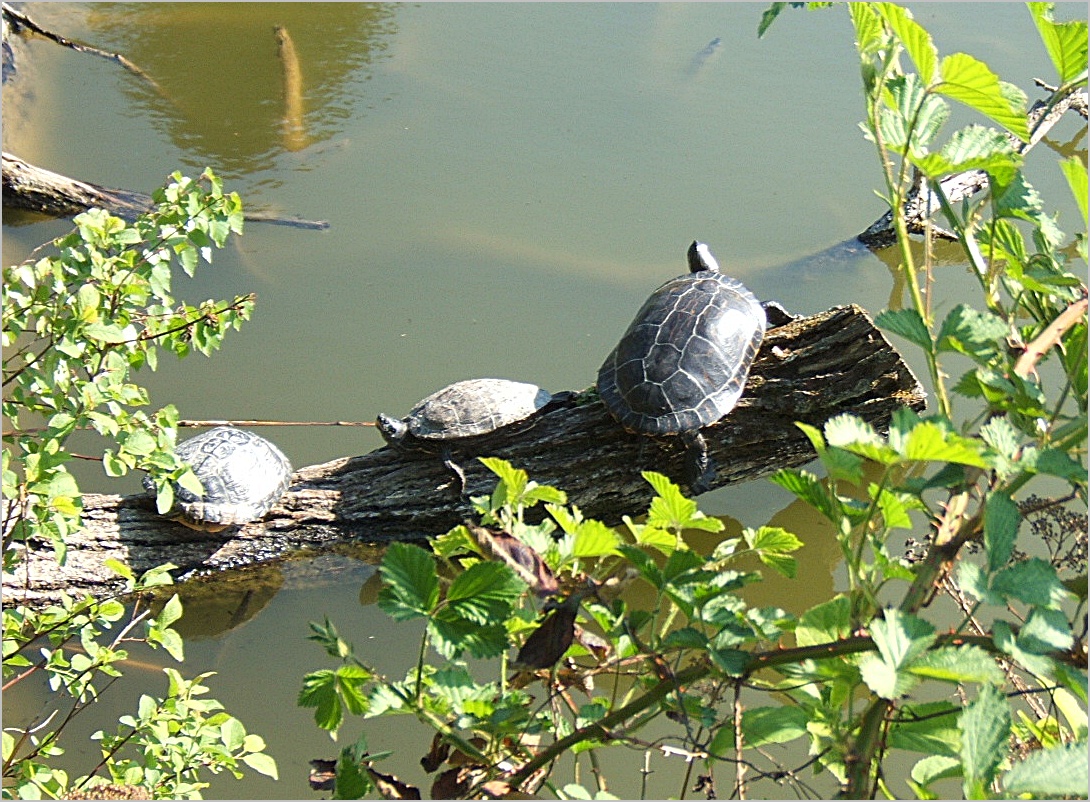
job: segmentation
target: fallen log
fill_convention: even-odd
[[[154,208],[152,196],[143,193],[122,189],[109,188],[61,175],[31,164],[7,152],[2,153],[2,189],[4,206],[28,210],[53,217],[74,216],[95,207],[104,209],[111,214],[130,221],[137,216]],[[245,212],[244,220],[301,228],[322,230],[330,227],[328,222],[280,216],[265,212]]]
[[[471,514],[470,503],[456,494],[451,474],[438,456],[380,448],[367,454],[298,469],[287,493],[264,519],[224,533],[200,533],[159,517],[147,496],[84,495],[83,529],[69,539],[66,565],[57,566],[49,542],[28,542],[23,563],[4,579],[4,603],[47,604],[61,593],[119,593],[123,583],[104,566],[107,558],[119,560],[137,573],[168,562],[176,565],[179,580],[219,570],[263,565],[303,552],[318,554],[357,544],[428,538],[444,532]],[[844,306],[770,330],[751,371],[742,400],[729,416],[703,431],[717,468],[713,488],[748,480],[782,468],[802,465],[813,458],[812,446],[794,421],[819,425],[837,414],[851,412],[884,430],[897,407],[923,408],[926,396],[916,378],[860,307]],[[533,480],[560,488],[584,514],[612,524],[645,511],[652,494],[640,471],[651,468],[676,478],[685,475],[685,446],[675,438],[652,439],[623,431],[593,394],[577,394],[543,415],[472,440],[472,454],[461,448],[453,454],[465,471],[467,495],[490,493],[496,479],[475,457],[496,455],[527,471]]]

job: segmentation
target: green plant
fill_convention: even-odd
[[[880,159],[907,298],[875,322],[923,353],[936,403],[928,416],[900,410],[884,433],[847,414],[804,429],[822,471],[782,470],[771,478],[831,521],[844,558],[846,590],[795,617],[776,609],[751,609],[738,591],[758,577],[736,566],[743,548],[790,577],[798,537],[766,526],[697,555],[684,541],[685,528],[719,529],[666,479],[647,473],[657,494],[645,522],[614,531],[566,506],[561,493],[496,460],[484,460],[500,479],[493,496],[474,500],[481,523],[457,527],[425,548],[392,545],[382,566],[381,606],[396,619],[423,621],[419,660],[403,679],[387,679],[360,661],[327,620],[312,635],[341,665],[307,675],[299,704],[315,707],[318,726],[337,732],[346,712],[367,717],[413,714],[437,733],[425,764],[432,772],[450,758],[432,788],[434,796],[495,796],[545,785],[559,798],[589,798],[578,771],[586,759],[601,795],[607,793],[596,752],[613,745],[668,748],[642,736],[650,721],[672,721],[667,747],[703,769],[697,787],[715,792],[717,766],[731,764],[735,795],[760,778],[789,779],[800,794],[811,793],[797,767],[766,766],[766,744],[806,742],[813,771],[832,774],[846,799],[909,793],[936,799],[940,780],[959,780],[966,798],[1085,796],[1087,787],[1085,539],[1063,559],[1034,537],[1041,528],[1031,509],[1073,528],[1056,544],[1085,531],[1086,490],[1087,290],[1071,262],[1086,262],[1086,167],[1078,158],[1059,162],[1082,213],[1080,233],[1068,241],[1024,173],[1023,146],[1047,110],[1087,82],[1086,22],[1056,23],[1048,3],[1028,5],[1061,84],[1034,118],[1027,115],[1025,94],[964,53],[940,58],[930,36],[905,9],[891,3],[850,3],[866,102],[862,127]],[[922,245],[911,239],[906,203],[922,194],[940,214],[980,286],[980,304],[945,302],[933,263],[934,223],[925,223]],[[387,783],[407,792],[406,782],[379,772],[362,736],[337,759],[335,794],[355,798]],[[957,204],[945,195],[942,178],[968,170],[981,170],[985,191]],[[941,139],[953,100],[1001,128],[972,124]],[[896,788],[886,767],[893,750],[924,755]],[[960,617],[947,632],[931,604],[941,590],[957,601]],[[609,595],[607,589],[629,580],[650,590],[643,607]],[[552,781],[564,753],[578,755],[571,785]],[[524,512],[544,501],[548,516],[530,525]],[[787,4],[777,3],[762,18],[762,33]],[[530,681],[544,684],[544,699],[528,695]]]
[[[49,760],[63,753],[60,735],[68,721],[92,704],[102,690],[98,683],[119,678],[128,643],[140,641],[182,660],[183,643],[171,625],[182,613],[175,596],[154,617],[137,603],[124,623],[126,608],[117,599],[70,598],[42,610],[17,604],[24,542],[51,542],[58,562],[67,560],[67,536],[80,527],[81,492],[67,466],[74,457],[66,443],[76,430],[91,429],[113,444],[103,450],[102,465],[109,476],[120,476],[137,467],[155,476],[160,510],[171,506],[173,480],[201,492],[196,476],[173,456],[178,411],[169,405],[148,416],[146,390],[129,379],[132,371],[157,365],[160,349],[182,357],[195,350],[207,355],[219,347],[226,333],[249,317],[254,298],[242,295],[229,302],[208,301],[196,307],[175,301],[170,292],[175,261],[189,274],[242,225],[241,202],[236,194],[225,194],[218,178],[208,170],[199,182],[174,174],[173,183],[155,194],[156,209],[129,223],[96,209],[76,217],[74,232],[53,242],[54,254],[4,269],[3,335],[4,361],[3,534],[5,595],[3,676],[5,690],[41,670],[47,673],[58,704],[43,722],[5,729],[3,742],[4,796],[57,796],[86,785],[91,776],[73,782]],[[261,744],[213,701],[194,698],[205,690],[169,669],[169,691],[163,701],[142,700],[138,716],[127,719],[124,736],[103,736],[104,761],[93,770],[164,797],[199,796],[201,770],[235,769],[239,760],[275,777],[275,764],[261,752]],[[136,578],[125,565],[109,566],[125,580],[127,593],[146,591],[171,582],[168,565]],[[123,758],[125,745],[143,747],[144,759]]]

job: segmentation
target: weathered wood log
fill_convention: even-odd
[[[109,188],[75,179],[35,166],[7,152],[2,153],[2,186],[4,206],[23,209],[55,217],[74,216],[94,207],[101,208],[118,217],[129,220],[154,208],[152,197],[143,193],[122,189]],[[279,216],[264,212],[246,212],[243,217],[248,221],[319,230],[329,228],[329,222]]]
[[[1017,152],[1024,154],[1040,141],[1068,111],[1073,110],[1085,119],[1087,115],[1087,90],[1074,88],[1052,105],[1042,100],[1036,101],[1027,114],[1031,137],[1026,143],[1008,134],[1008,138]],[[904,212],[909,232],[920,235],[924,232],[926,222],[941,209],[940,198],[922,181],[918,181],[909,193],[904,205]],[[944,194],[953,206],[988,187],[988,179],[984,170],[970,170],[945,177],[939,182]],[[856,238],[870,249],[884,248],[896,242],[892,213],[888,211]],[[935,234],[948,239],[957,238],[937,225],[932,225]],[[1038,84],[1051,91],[1057,91],[1038,80]]]
[[[84,495],[84,529],[70,538],[67,564],[57,567],[49,543],[27,543],[26,560],[4,582],[4,603],[48,604],[61,592],[115,593],[123,584],[103,566],[107,557],[122,561],[138,573],[170,561],[180,579],[221,569],[257,566],[301,552],[333,551],[353,544],[427,538],[442,533],[471,514],[470,504],[455,493],[452,477],[438,456],[382,448],[367,454],[298,469],[284,498],[263,520],[217,535],[197,532],[157,516],[152,501],[144,496]],[[818,425],[841,412],[855,413],[883,430],[898,407],[923,408],[926,394],[910,370],[860,307],[847,305],[770,330],[755,362],[742,399],[731,415],[703,431],[717,468],[714,487],[747,480],[813,459],[813,449],[794,421]],[[685,474],[685,447],[675,438],[653,439],[623,431],[594,395],[582,394],[535,418],[476,439],[453,453],[466,474],[468,495],[492,492],[496,479],[475,457],[496,455],[527,471],[533,480],[563,489],[585,515],[613,523],[645,511],[652,493],[640,470],[653,469],[679,479]]]

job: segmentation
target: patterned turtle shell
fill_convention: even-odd
[[[693,431],[716,422],[732,410],[742,394],[751,365],[762,342],[767,325],[765,312],[760,303],[739,281],[723,275],[705,244],[693,242],[688,251],[689,273],[666,282],[651,295],[598,372],[599,395],[615,418],[628,430],[654,435],[670,435]]]
[[[178,484],[174,485],[175,503],[171,516],[194,528],[210,531],[217,531],[233,525],[240,525],[260,518],[270,510],[289,487],[292,470],[289,460],[274,444],[256,434],[231,427],[218,427],[184,441],[176,447],[176,455],[191,467],[204,488],[204,495],[197,495]],[[155,486],[150,476],[144,478],[143,484],[148,493],[154,496]]]
[[[488,433],[504,426],[524,420],[543,408],[553,398],[549,392],[533,384],[502,379],[484,378],[456,382],[421,400],[404,419],[400,420],[384,414],[378,416],[377,427],[387,441],[393,443],[401,441],[407,433],[424,440],[448,440],[471,437]]]

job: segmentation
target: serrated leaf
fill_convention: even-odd
[[[889,25],[908,53],[925,84],[930,84],[935,76],[937,57],[937,51],[928,32],[913,19],[910,11],[892,3],[878,3],[876,8]]]
[[[1085,798],[1088,785],[1088,761],[1087,744],[1085,740],[1079,743],[1067,744],[1048,749],[1041,749],[1031,752],[1025,760],[1016,764],[1003,776],[1002,785],[1012,797],[1027,794],[1037,798],[1053,799],[1064,798]]]
[[[506,564],[498,562],[481,562],[473,565],[455,578],[448,589],[445,604],[448,609],[469,620],[479,624],[492,624],[505,619],[512,604],[527,587]]]
[[[1033,609],[1018,634],[1017,641],[1020,648],[1026,651],[1037,654],[1046,654],[1053,651],[1063,652],[1071,649],[1074,643],[1074,637],[1067,617],[1061,610],[1051,610],[1038,607]]]
[[[1087,168],[1076,155],[1060,161],[1060,167],[1067,181],[1073,195],[1079,207],[1083,220],[1084,228],[1088,223],[1088,179]]]
[[[434,558],[419,546],[403,543],[393,543],[388,548],[380,568],[380,573],[386,585],[379,594],[378,606],[397,620],[405,620],[429,615],[434,609],[439,599],[439,584]]]
[[[920,760],[914,765],[910,775],[913,781],[925,788],[934,782],[943,779],[958,778],[962,776],[961,764],[956,758],[944,755],[931,755]]]
[[[901,668],[910,664],[934,642],[936,635],[934,628],[930,623],[914,615],[892,608],[886,610],[884,618],[875,620],[871,625],[871,635],[879,652],[885,661],[895,668]]]
[[[602,557],[617,554],[617,547],[620,541],[615,530],[596,520],[591,519],[580,523],[575,533],[572,544],[571,556],[575,558],[591,558]]]
[[[991,466],[984,452],[983,442],[957,435],[930,421],[922,421],[910,431],[905,439],[901,453],[905,459],[916,461],[943,461],[983,468],[987,468]]]
[[[976,310],[964,304],[958,304],[944,319],[938,335],[938,351],[956,351],[982,362],[986,361],[1000,351],[1009,332],[1006,322],[992,314]]]
[[[793,493],[805,502],[819,511],[827,518],[838,525],[844,513],[839,501],[830,494],[816,476],[804,470],[782,469],[768,477],[770,481]]]
[[[1019,600],[1029,605],[1057,609],[1070,595],[1059,579],[1053,566],[1040,558],[1031,558],[1014,564],[1001,570],[994,575],[991,585],[991,592]]]
[[[793,706],[783,706],[779,707],[761,707],[745,710],[742,716],[742,730],[745,746],[752,748],[771,743],[785,743],[805,735],[807,731],[807,715],[803,709]]]
[[[902,309],[898,310],[884,310],[874,320],[875,326],[900,336],[930,353],[934,349],[931,336],[926,324],[915,309]]]
[[[917,676],[957,683],[991,683],[1000,686],[1004,681],[1004,676],[996,664],[994,658],[982,649],[971,644],[958,647],[946,647],[933,650],[922,655],[907,669]]]
[[[877,432],[869,423],[853,415],[841,414],[827,421],[824,427],[825,434],[830,446],[843,449],[868,459],[884,464],[894,464],[900,460],[895,450]]]
[[[908,693],[920,681],[915,676],[907,672],[899,670],[878,655],[871,653],[866,653],[860,660],[858,666],[862,679],[872,692],[884,699],[895,700]]]
[[[1005,128],[1023,141],[1029,141],[1029,131],[1024,108],[1014,108],[1005,94],[998,78],[984,63],[965,53],[955,53],[944,58],[941,64],[941,81],[934,87],[937,91],[972,108]]]
[[[1021,515],[1016,504],[1005,493],[995,492],[989,495],[985,503],[984,524],[984,542],[988,557],[988,571],[994,573],[1007,564],[1011,556],[1021,520]]]
[[[906,704],[897,726],[889,728],[889,747],[949,757],[957,757],[960,746],[960,732],[957,721],[960,708],[948,702],[943,701],[918,704]]]
[[[959,719],[959,725],[962,735],[960,754],[965,775],[965,798],[976,799],[986,798],[985,791],[999,765],[1006,755],[1011,725],[1011,716],[1009,704],[1001,692],[991,685],[982,685],[976,700],[965,709]]]
[[[330,670],[320,670],[305,675],[297,701],[298,706],[315,708],[314,718],[318,727],[335,733],[343,720],[343,708],[340,700],[335,691],[336,683],[335,673]]]
[[[1075,20],[1063,23],[1054,23],[1052,16],[1052,4],[1043,2],[1029,2],[1028,6],[1035,24],[1059,78],[1061,83],[1072,82],[1087,71],[1088,55],[1087,21]]]
[[[846,596],[837,596],[831,600],[815,606],[803,613],[795,630],[796,642],[798,646],[802,647],[829,643],[848,637],[851,633],[851,604]]]

